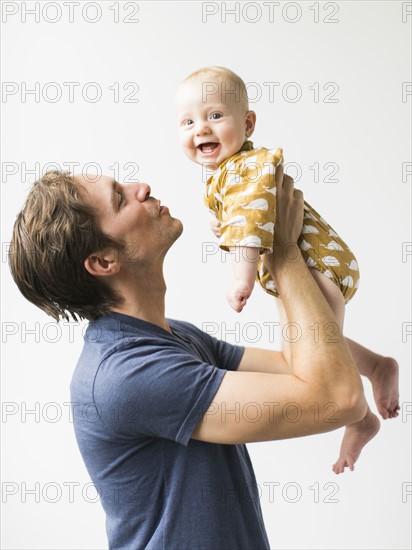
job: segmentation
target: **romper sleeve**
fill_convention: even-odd
[[[257,247],[262,252],[272,252],[276,205],[276,187],[274,174],[277,164],[283,159],[281,148],[275,152],[265,149],[255,151],[253,155],[227,165],[225,172],[222,176],[226,178],[222,187],[222,218],[220,246],[223,250],[229,250],[230,247],[243,246]]]

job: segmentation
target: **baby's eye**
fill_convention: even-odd
[[[212,113],[210,116],[211,119],[213,120],[217,120],[221,118],[223,116],[219,113]]]
[[[187,126],[191,125],[192,123],[193,125],[193,120],[189,119],[188,119],[184,121],[184,125]]]

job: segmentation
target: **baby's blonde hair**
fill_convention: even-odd
[[[248,112],[249,108],[249,105],[246,86],[243,80],[234,72],[227,68],[219,66],[207,66],[199,69],[187,76],[182,83],[183,84],[195,78],[201,78],[204,83],[208,84],[208,82],[203,79],[212,78],[219,79],[219,82],[213,81],[209,83],[212,87],[209,91],[209,93],[216,93],[220,89],[222,102],[225,102],[226,96],[237,103]],[[225,87],[228,82],[229,86]]]

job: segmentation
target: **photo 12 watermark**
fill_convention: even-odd
[[[305,184],[316,183],[337,185],[340,182],[339,177],[340,165],[334,161],[320,161],[316,160],[311,163],[302,164],[296,161],[288,161],[283,164],[284,173],[293,178],[295,184],[299,182],[303,176]],[[276,167],[272,162],[268,161],[261,163],[248,159],[245,163],[242,178],[236,170],[226,167],[226,172],[229,177],[233,178],[234,183],[241,183],[246,185],[258,182],[260,178],[268,174],[274,176]],[[212,164],[205,162],[202,165],[202,182],[206,184],[215,171]],[[273,181],[274,188],[267,191],[276,194],[275,181]]]
[[[103,499],[109,500],[113,503],[141,503],[152,496],[146,487],[136,482],[123,483],[109,482],[94,483],[90,482],[82,482],[70,480],[64,481],[21,481],[9,480],[2,482],[1,486],[2,500],[4,504],[13,502],[30,503],[62,504],[80,502],[91,504],[99,503]]]
[[[55,104],[59,102],[63,102],[69,104],[79,102],[91,104],[95,104],[103,100],[108,100],[114,103],[135,104],[139,103],[138,95],[140,88],[137,82],[130,81],[122,83],[116,82],[105,84],[94,81],[87,82],[71,81],[59,82],[55,81],[45,82],[33,81],[29,82],[23,81],[3,81],[1,88],[1,98],[2,103],[6,103],[17,102],[22,104],[29,103],[42,103]]]
[[[407,183],[409,179],[412,179],[412,162],[403,162],[402,165],[402,181],[403,183]]]
[[[1,15],[1,20],[3,24],[14,22],[29,24],[47,23],[55,25],[61,23],[76,23],[83,22],[94,25],[103,22],[123,23],[134,24],[140,23],[138,15],[141,7],[139,3],[134,1],[113,2],[107,1],[94,2],[84,1],[8,1],[3,1],[0,3]]]
[[[3,401],[1,405],[1,424],[24,424],[55,424],[60,423],[69,424],[73,424],[75,417],[91,424],[98,423],[103,419],[112,425],[119,425],[124,426],[138,423],[140,415],[140,407],[138,403],[133,401],[122,401],[112,402],[109,406],[105,406],[92,402],[87,402],[83,403],[67,401],[60,403],[55,401],[45,402],[33,401],[29,402],[25,401]]]
[[[22,184],[30,183],[38,180],[48,172],[52,171],[67,172],[72,175],[79,174],[90,183],[98,183],[104,175],[112,176],[114,180],[124,183],[135,183],[139,182],[138,176],[139,166],[135,161],[109,161],[103,165],[101,163],[94,161],[83,162],[66,160],[62,162],[51,161],[43,164],[39,162],[29,163],[25,161],[20,162],[10,161],[5,161],[1,163],[1,181],[3,185],[11,182],[15,183],[16,177],[19,177]]]
[[[280,322],[275,322],[267,321],[261,322],[251,321],[244,323],[237,322],[231,323],[224,321],[219,323],[214,321],[206,321],[202,323],[202,331],[206,334],[222,340],[230,340],[237,344],[255,344],[261,341],[272,343],[278,342],[281,339],[289,344],[298,343],[308,330],[315,344],[321,341],[325,343],[337,343],[341,337],[338,322],[332,322],[322,325],[316,321],[306,328],[296,322],[290,322],[286,323],[281,327]],[[276,336],[280,331],[280,338]]]
[[[311,101],[315,103],[336,104],[340,102],[339,94],[340,88],[339,84],[333,81],[323,82],[316,81],[310,84],[293,81],[287,82],[272,81],[258,82],[245,82],[245,88],[243,88],[239,82],[233,83],[228,82],[204,81],[202,84],[202,100],[205,104],[210,97],[219,96],[222,103],[230,102],[239,103],[243,101],[248,100],[251,105],[259,102],[274,103],[284,102],[289,103],[297,103],[302,100]]]
[[[409,339],[412,335],[412,322],[402,322],[402,343],[409,343]]]
[[[402,82],[402,103],[408,103],[412,95],[412,82],[408,81],[410,82]]]
[[[408,481],[409,482],[403,482],[402,485],[402,503],[408,503],[410,498],[412,497],[412,482]]]
[[[2,501],[5,504],[13,502],[28,503],[32,502],[37,504],[42,503],[54,504],[61,503],[72,503],[82,501],[87,503],[94,504],[101,500],[99,493],[94,484],[90,482],[82,484],[76,481],[65,481],[61,482],[53,481],[44,482],[36,481],[32,482],[20,481],[5,481],[1,483]]]
[[[282,405],[280,402],[267,402],[259,403],[251,401],[247,403],[233,402],[229,403],[225,402],[220,403],[212,402],[205,409],[202,422],[207,423],[210,417],[218,415],[221,422],[225,423],[228,421],[238,423],[244,422],[253,424],[259,422],[263,416],[267,417],[270,423],[278,422],[282,420],[288,423],[298,423],[304,415],[303,407],[297,402],[289,402]],[[309,408],[312,414],[314,423],[335,424],[340,421],[336,416],[339,411],[339,405],[334,402],[329,402],[321,404],[315,401]]]
[[[340,12],[342,9],[342,2],[279,2],[266,1],[262,2],[201,2],[201,19],[203,23],[219,22],[224,24],[229,23],[248,23],[252,24],[261,23],[275,23],[284,22],[288,24],[293,24],[310,21],[316,24],[338,24],[340,21]]]
[[[317,481],[311,485],[294,481],[283,482],[270,480],[258,483],[254,482],[247,483],[243,485],[238,484],[234,485],[229,482],[215,483],[212,482],[202,483],[201,488],[201,499],[202,503],[207,504],[213,503],[218,504],[229,504],[235,502],[241,502],[278,504],[282,501],[289,504],[294,504],[302,501],[308,501],[312,503],[335,504],[339,503],[338,493],[340,488],[338,484],[334,482],[321,483]]]

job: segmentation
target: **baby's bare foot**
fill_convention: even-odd
[[[360,454],[363,448],[377,433],[380,427],[380,423],[377,417],[368,408],[368,412],[362,420],[346,427],[340,450],[340,455],[337,461],[333,466],[333,471],[337,474],[342,473],[347,466],[353,471],[354,465]]]
[[[380,357],[377,362],[370,378],[372,384],[375,401],[379,412],[383,419],[397,417],[399,409],[398,372],[399,370],[397,361],[390,357]]]

